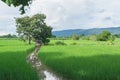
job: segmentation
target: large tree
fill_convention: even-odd
[[[46,16],[43,14],[37,14],[31,17],[28,17],[28,16],[20,18],[16,18],[16,23],[17,31],[20,37],[22,36],[23,39],[26,39],[26,36],[29,44],[29,40],[33,39],[36,43],[35,46],[36,44],[35,48],[35,52],[34,53],[36,54],[40,48],[43,42],[45,44],[49,41],[48,38],[52,36],[52,32],[51,34],[52,29],[49,25],[48,27],[47,24],[45,22]]]
[[[21,5],[20,10],[22,15],[23,14],[25,13],[25,7],[30,5],[32,2],[32,0],[1,0],[4,2],[9,6],[13,5],[14,6],[16,7]]]

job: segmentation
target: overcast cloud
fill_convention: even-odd
[[[35,0],[31,6],[30,10],[28,11],[26,15],[33,15],[37,13],[42,13],[46,14],[47,18],[46,20],[47,24],[51,25],[53,28],[53,30],[73,29],[82,29],[93,28],[110,27],[116,27],[120,26],[120,4],[119,6],[120,0],[73,0],[75,1],[71,0]],[[7,5],[0,1],[0,34],[5,34],[12,33],[12,34],[16,32],[15,29],[15,24],[14,17],[16,17],[20,16],[19,8],[9,7]]]

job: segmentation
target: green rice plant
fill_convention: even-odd
[[[33,47],[33,45],[29,46],[27,44],[17,40],[0,40],[0,80],[38,80],[38,76],[36,70],[32,68],[30,64],[27,63],[26,58],[28,54],[27,53],[32,51],[27,49],[29,49]]]
[[[69,80],[120,80],[120,48],[119,50],[120,45],[116,44],[118,43],[118,41],[114,41],[115,45],[107,45],[107,42],[102,42],[90,41],[78,40],[80,41],[76,41],[76,43],[80,43],[80,45],[76,45],[62,46],[46,46],[42,47],[40,53],[39,52],[39,57],[43,63],[44,64],[48,67],[53,70],[57,73],[63,76]],[[65,40],[64,42],[68,44],[72,42],[68,40],[68,41]],[[55,41],[50,41],[53,42]]]

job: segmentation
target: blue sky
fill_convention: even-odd
[[[53,30],[57,30],[72,29],[83,29],[94,28],[111,27],[116,27],[120,26],[120,0],[34,0],[30,7],[25,15],[34,15],[34,14],[38,13],[42,13],[46,14],[47,17],[46,22],[47,24],[52,26],[53,28]],[[0,1],[0,35],[7,34],[9,33],[14,34],[16,31],[15,22],[14,17],[17,17],[24,16],[24,15],[20,15],[19,8],[20,7],[15,8],[12,6],[13,7],[8,7],[7,5]]]

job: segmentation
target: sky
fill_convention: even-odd
[[[14,34],[16,33],[15,20],[14,18],[17,17],[26,16],[24,15],[29,15],[29,16],[33,15],[37,13],[43,13],[47,16],[46,23],[51,26],[52,26],[54,31],[58,30],[75,29],[83,29],[94,28],[119,27],[120,25],[120,0],[33,0],[33,2],[30,6],[30,10],[29,8],[26,13],[27,14],[21,15],[20,16],[19,7],[12,7],[14,6],[9,7],[4,3],[0,0],[0,35],[10,34],[8,33]]]

